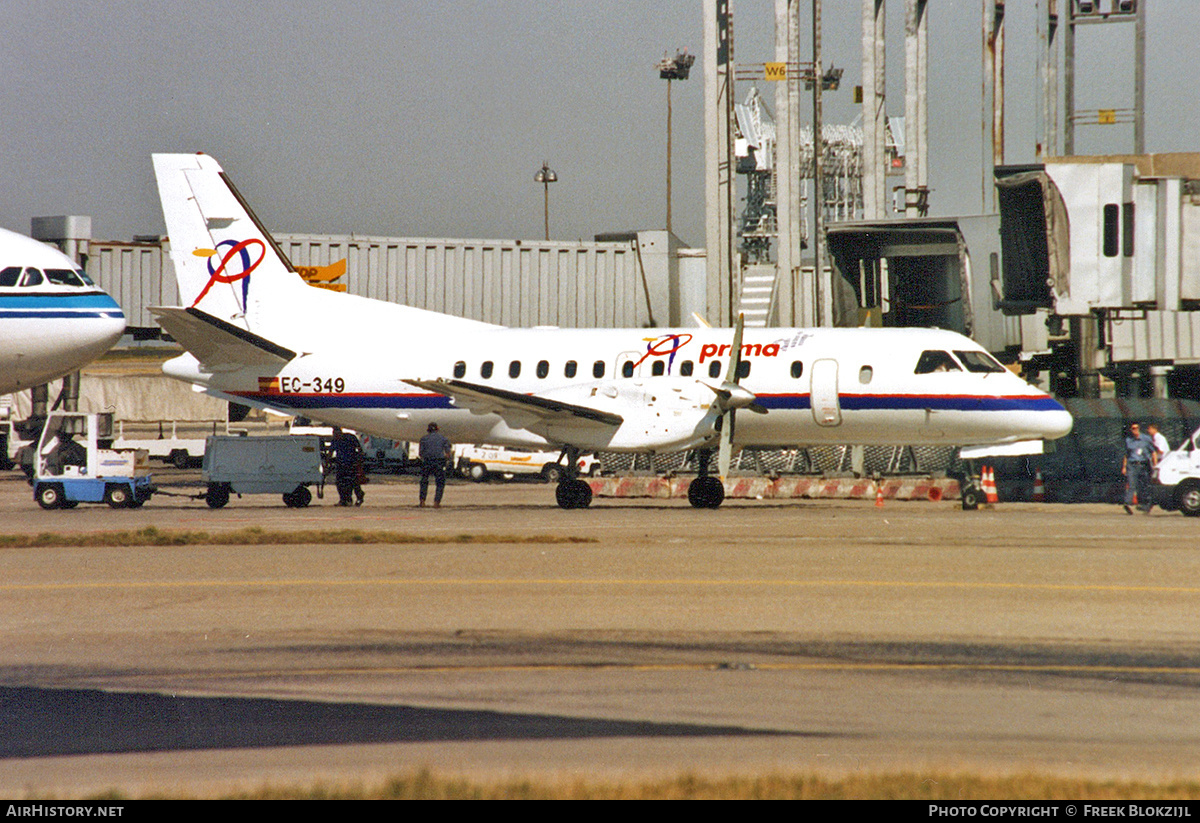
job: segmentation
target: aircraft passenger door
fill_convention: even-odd
[[[812,363],[811,374],[810,403],[815,422],[820,426],[831,427],[841,425],[841,414],[838,393],[838,362],[833,359],[821,359]]]

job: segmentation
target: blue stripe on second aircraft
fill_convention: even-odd
[[[77,318],[100,317],[118,319],[124,317],[118,304],[107,293],[95,292],[82,294],[60,293],[40,293],[33,291],[25,293],[0,293],[0,318]]]

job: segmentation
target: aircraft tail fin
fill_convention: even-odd
[[[154,154],[153,161],[182,305],[232,325],[252,331],[263,305],[280,302],[277,297],[305,286],[293,266],[213,158],[203,154]]]

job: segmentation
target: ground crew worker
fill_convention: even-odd
[[[440,434],[437,424],[431,422],[427,428],[427,433],[419,442],[419,458],[421,462],[421,469],[419,489],[419,506],[425,507],[430,477],[435,479],[434,507],[440,507],[445,485],[447,461],[452,457],[452,446],[449,440]]]
[[[1141,432],[1138,422],[1130,425],[1129,434],[1125,439],[1125,453],[1122,470],[1127,482],[1124,507],[1127,514],[1133,514],[1131,506],[1136,504],[1142,511],[1148,514],[1152,505],[1150,477],[1155,453],[1155,446],[1149,435]]]
[[[358,438],[353,434],[347,433],[338,427],[334,427],[332,441],[333,457],[335,469],[336,485],[339,497],[339,506],[362,505],[365,496],[361,486],[361,475],[363,467],[363,451]]]

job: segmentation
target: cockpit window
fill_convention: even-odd
[[[962,371],[961,367],[948,352],[936,350],[926,350],[920,357],[915,369],[915,374],[926,374],[940,372]]]
[[[43,281],[43,277],[41,271],[35,268],[26,268],[24,277],[20,286],[27,287],[40,285]]]
[[[993,373],[1002,372],[1006,369],[988,353],[981,351],[963,351],[955,350],[955,354],[963,363],[969,372],[980,373]]]
[[[0,273],[0,287],[12,287],[16,286],[22,272],[22,268],[16,266],[4,268]]]
[[[56,285],[79,287],[85,285],[84,281],[78,276],[77,272],[69,269],[47,269],[44,274],[49,282]]]

